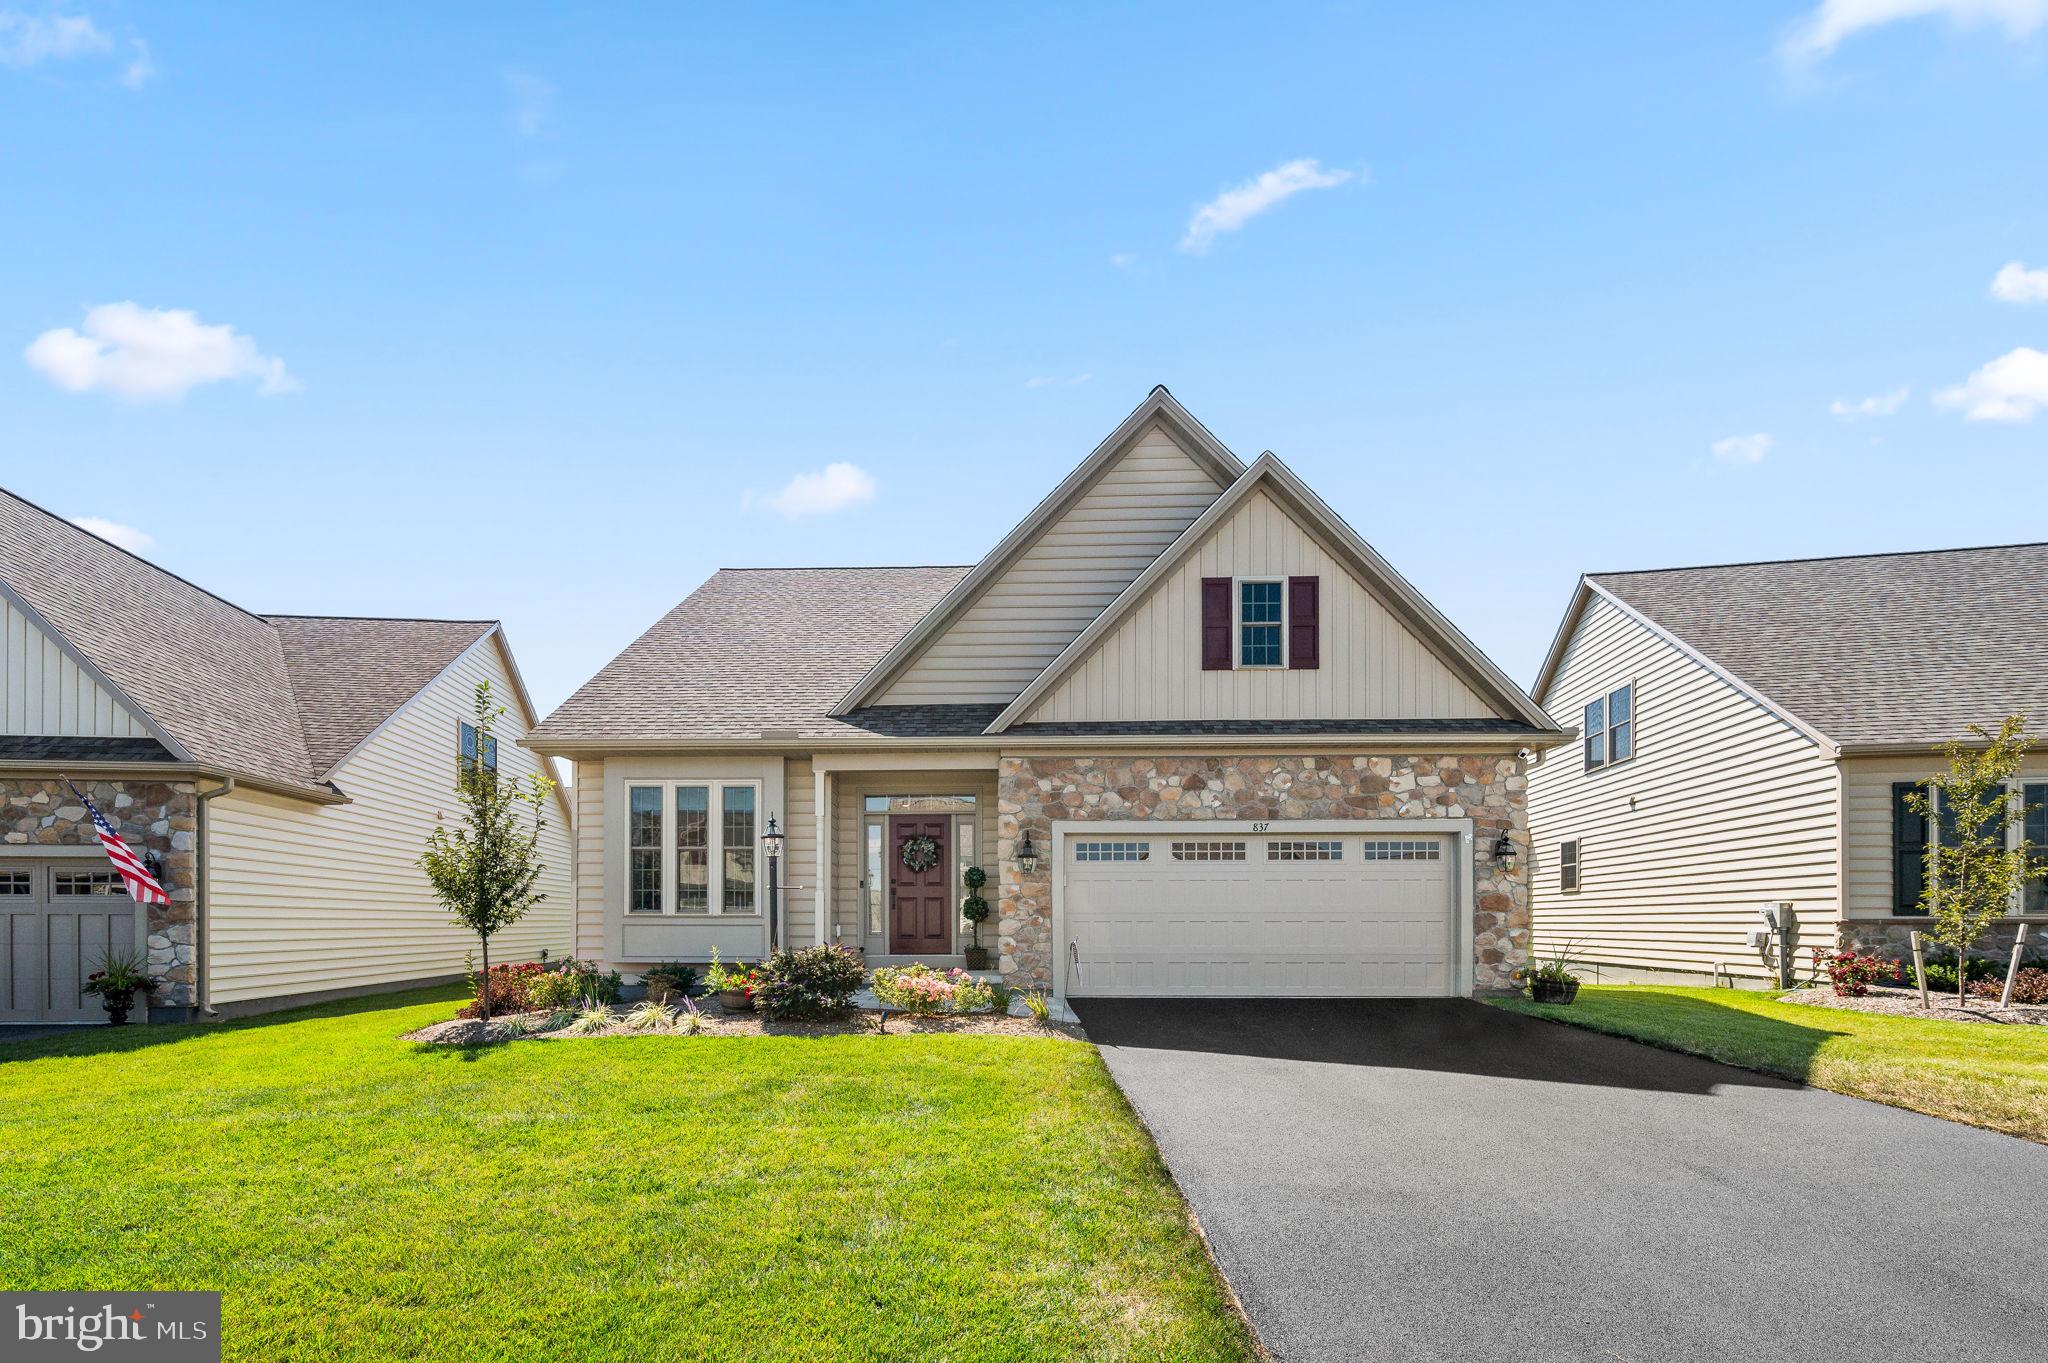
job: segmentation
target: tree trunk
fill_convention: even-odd
[[[483,972],[480,990],[481,1019],[487,1024],[490,1019],[489,977],[490,967],[488,949],[488,935],[479,934],[482,952]]]

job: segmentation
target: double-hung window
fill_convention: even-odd
[[[2028,783],[2023,786],[2022,843],[2028,853],[2029,867],[2034,873],[2025,883],[2021,893],[2021,911],[2030,914],[2048,914],[2048,783]]]
[[[1632,682],[1589,702],[1584,708],[1583,741],[1585,770],[1592,771],[1628,760],[1634,752],[1633,686]]]
[[[1952,812],[1943,806],[1937,791],[1921,782],[1897,782],[1892,785],[1892,852],[1893,874],[1892,913],[1901,916],[1919,916],[1925,912],[1924,891],[1928,878],[1936,872],[1936,864],[1931,855],[1939,846],[1953,844],[1958,836],[1957,822]],[[2048,783],[2028,782],[2019,786],[2021,809],[2016,831],[2019,846],[2027,850],[2030,868],[2048,870]],[[2028,878],[2019,892],[2017,910],[2025,914],[2048,914],[2048,882],[2038,875]],[[1914,807],[1916,794],[1923,795],[1936,814],[1933,819]]]
[[[1581,869],[1581,842],[1575,839],[1562,841],[1559,845],[1559,888],[1562,893],[1577,893],[1580,887]]]
[[[1241,668],[1281,668],[1285,666],[1284,622],[1284,581],[1280,579],[1243,580],[1238,583],[1238,663]]]
[[[760,788],[757,782],[733,781],[629,782],[625,790],[627,813],[627,912],[635,914],[752,915],[758,911],[757,874]]]

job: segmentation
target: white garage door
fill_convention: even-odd
[[[1064,839],[1062,902],[1067,994],[1082,997],[1187,996],[1445,996],[1457,992],[1455,894],[1457,837],[1288,833],[1284,824],[1258,835],[1194,833],[1071,833]]]

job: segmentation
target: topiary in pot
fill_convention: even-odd
[[[986,882],[986,873],[980,866],[969,866],[962,875],[969,892],[960,905],[962,917],[971,924],[972,940],[964,953],[967,968],[971,970],[985,970],[989,968],[989,953],[979,942],[980,924],[988,918],[991,906],[978,892]]]

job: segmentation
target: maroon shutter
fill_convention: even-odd
[[[1231,579],[1227,577],[1204,577],[1201,584],[1202,626],[1202,666],[1204,670],[1230,670],[1232,663]]]
[[[1288,578],[1288,664],[1291,669],[1319,669],[1319,579],[1315,576],[1296,576]]]

